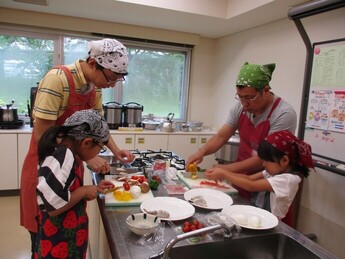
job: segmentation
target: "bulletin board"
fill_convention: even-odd
[[[330,41],[318,42],[313,44],[313,50],[312,65],[306,117],[304,135],[304,140],[311,144],[313,156],[319,165],[332,168],[340,169],[345,171],[345,38]]]

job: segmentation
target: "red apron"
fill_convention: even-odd
[[[37,198],[36,189],[38,181],[38,157],[37,152],[38,146],[34,136],[34,129],[31,138],[29,150],[23,164],[21,179],[20,202],[20,224],[30,231],[37,233],[38,229],[36,218],[38,214]],[[95,91],[94,89],[85,95],[79,94],[75,91],[75,86],[72,74],[66,66],[57,66],[56,68],[63,70],[67,79],[70,90],[67,110],[56,120],[56,125],[62,125],[67,118],[77,111],[86,109],[90,109],[94,106],[95,98]]]
[[[249,158],[253,156],[253,151],[256,151],[260,142],[263,141],[268,134],[270,129],[270,123],[269,119],[270,119],[272,113],[278,105],[281,99],[282,98],[277,98],[272,107],[268,115],[266,120],[260,123],[255,127],[254,125],[248,117],[245,111],[242,112],[239,118],[239,128],[238,128],[240,139],[239,149],[237,161],[242,161]],[[238,190],[240,195],[249,200],[250,200],[251,193],[242,189],[237,186],[235,186]]]
[[[82,199],[74,206],[70,209],[56,216],[51,216],[44,210],[39,210],[39,237],[38,250],[39,258],[55,258],[54,254],[60,255],[60,258],[76,258],[85,259],[86,255],[88,240],[88,217],[86,211],[86,200]],[[69,190],[72,192],[83,185],[83,181],[82,164],[75,162],[73,168],[75,175],[75,179]],[[72,171],[70,175],[74,175]]]

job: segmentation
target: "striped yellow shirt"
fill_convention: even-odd
[[[69,96],[70,90],[67,79],[65,75],[62,70],[58,69],[52,69],[46,74],[44,78],[40,81],[37,93],[34,107],[33,112],[33,118],[39,118],[47,120],[57,120],[65,111],[68,105]],[[80,94],[84,93],[85,94],[89,92],[88,85],[87,83],[80,65],[80,63],[86,61],[79,60],[72,64],[67,66],[71,73],[73,77],[75,85],[76,92]],[[95,105],[93,108],[101,114],[103,115],[102,102],[102,90],[96,87],[96,100]]]

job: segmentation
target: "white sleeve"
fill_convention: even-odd
[[[290,206],[294,199],[299,187],[299,183],[301,182],[301,178],[297,175],[292,174],[288,173],[276,175],[275,176],[267,178],[273,189],[273,192],[271,192],[270,197],[271,212],[280,219],[284,218],[289,209]]]

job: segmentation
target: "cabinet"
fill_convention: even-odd
[[[20,185],[22,170],[23,163],[28,152],[31,138],[31,134],[18,134],[18,184],[19,190],[21,186]]]
[[[167,150],[171,151],[175,153],[179,156],[186,160],[187,160],[189,156],[196,152],[201,146],[205,144],[212,135],[205,135],[187,134],[185,135],[169,135],[168,148]],[[199,166],[202,168],[209,168],[213,166],[216,162],[214,155],[212,154],[213,155],[206,156],[203,161]]]
[[[116,145],[121,149],[134,150],[135,148],[135,134],[111,134],[111,136],[115,142]]]
[[[17,160],[18,162],[17,149],[17,134],[0,134],[0,141],[1,144],[0,149],[0,161],[2,168],[0,172],[1,179],[0,184],[0,190],[11,190],[18,189],[18,167]]]
[[[163,150],[167,150],[168,148],[168,135],[158,134],[136,134],[135,148],[141,151],[146,150],[158,150],[162,149]]]

